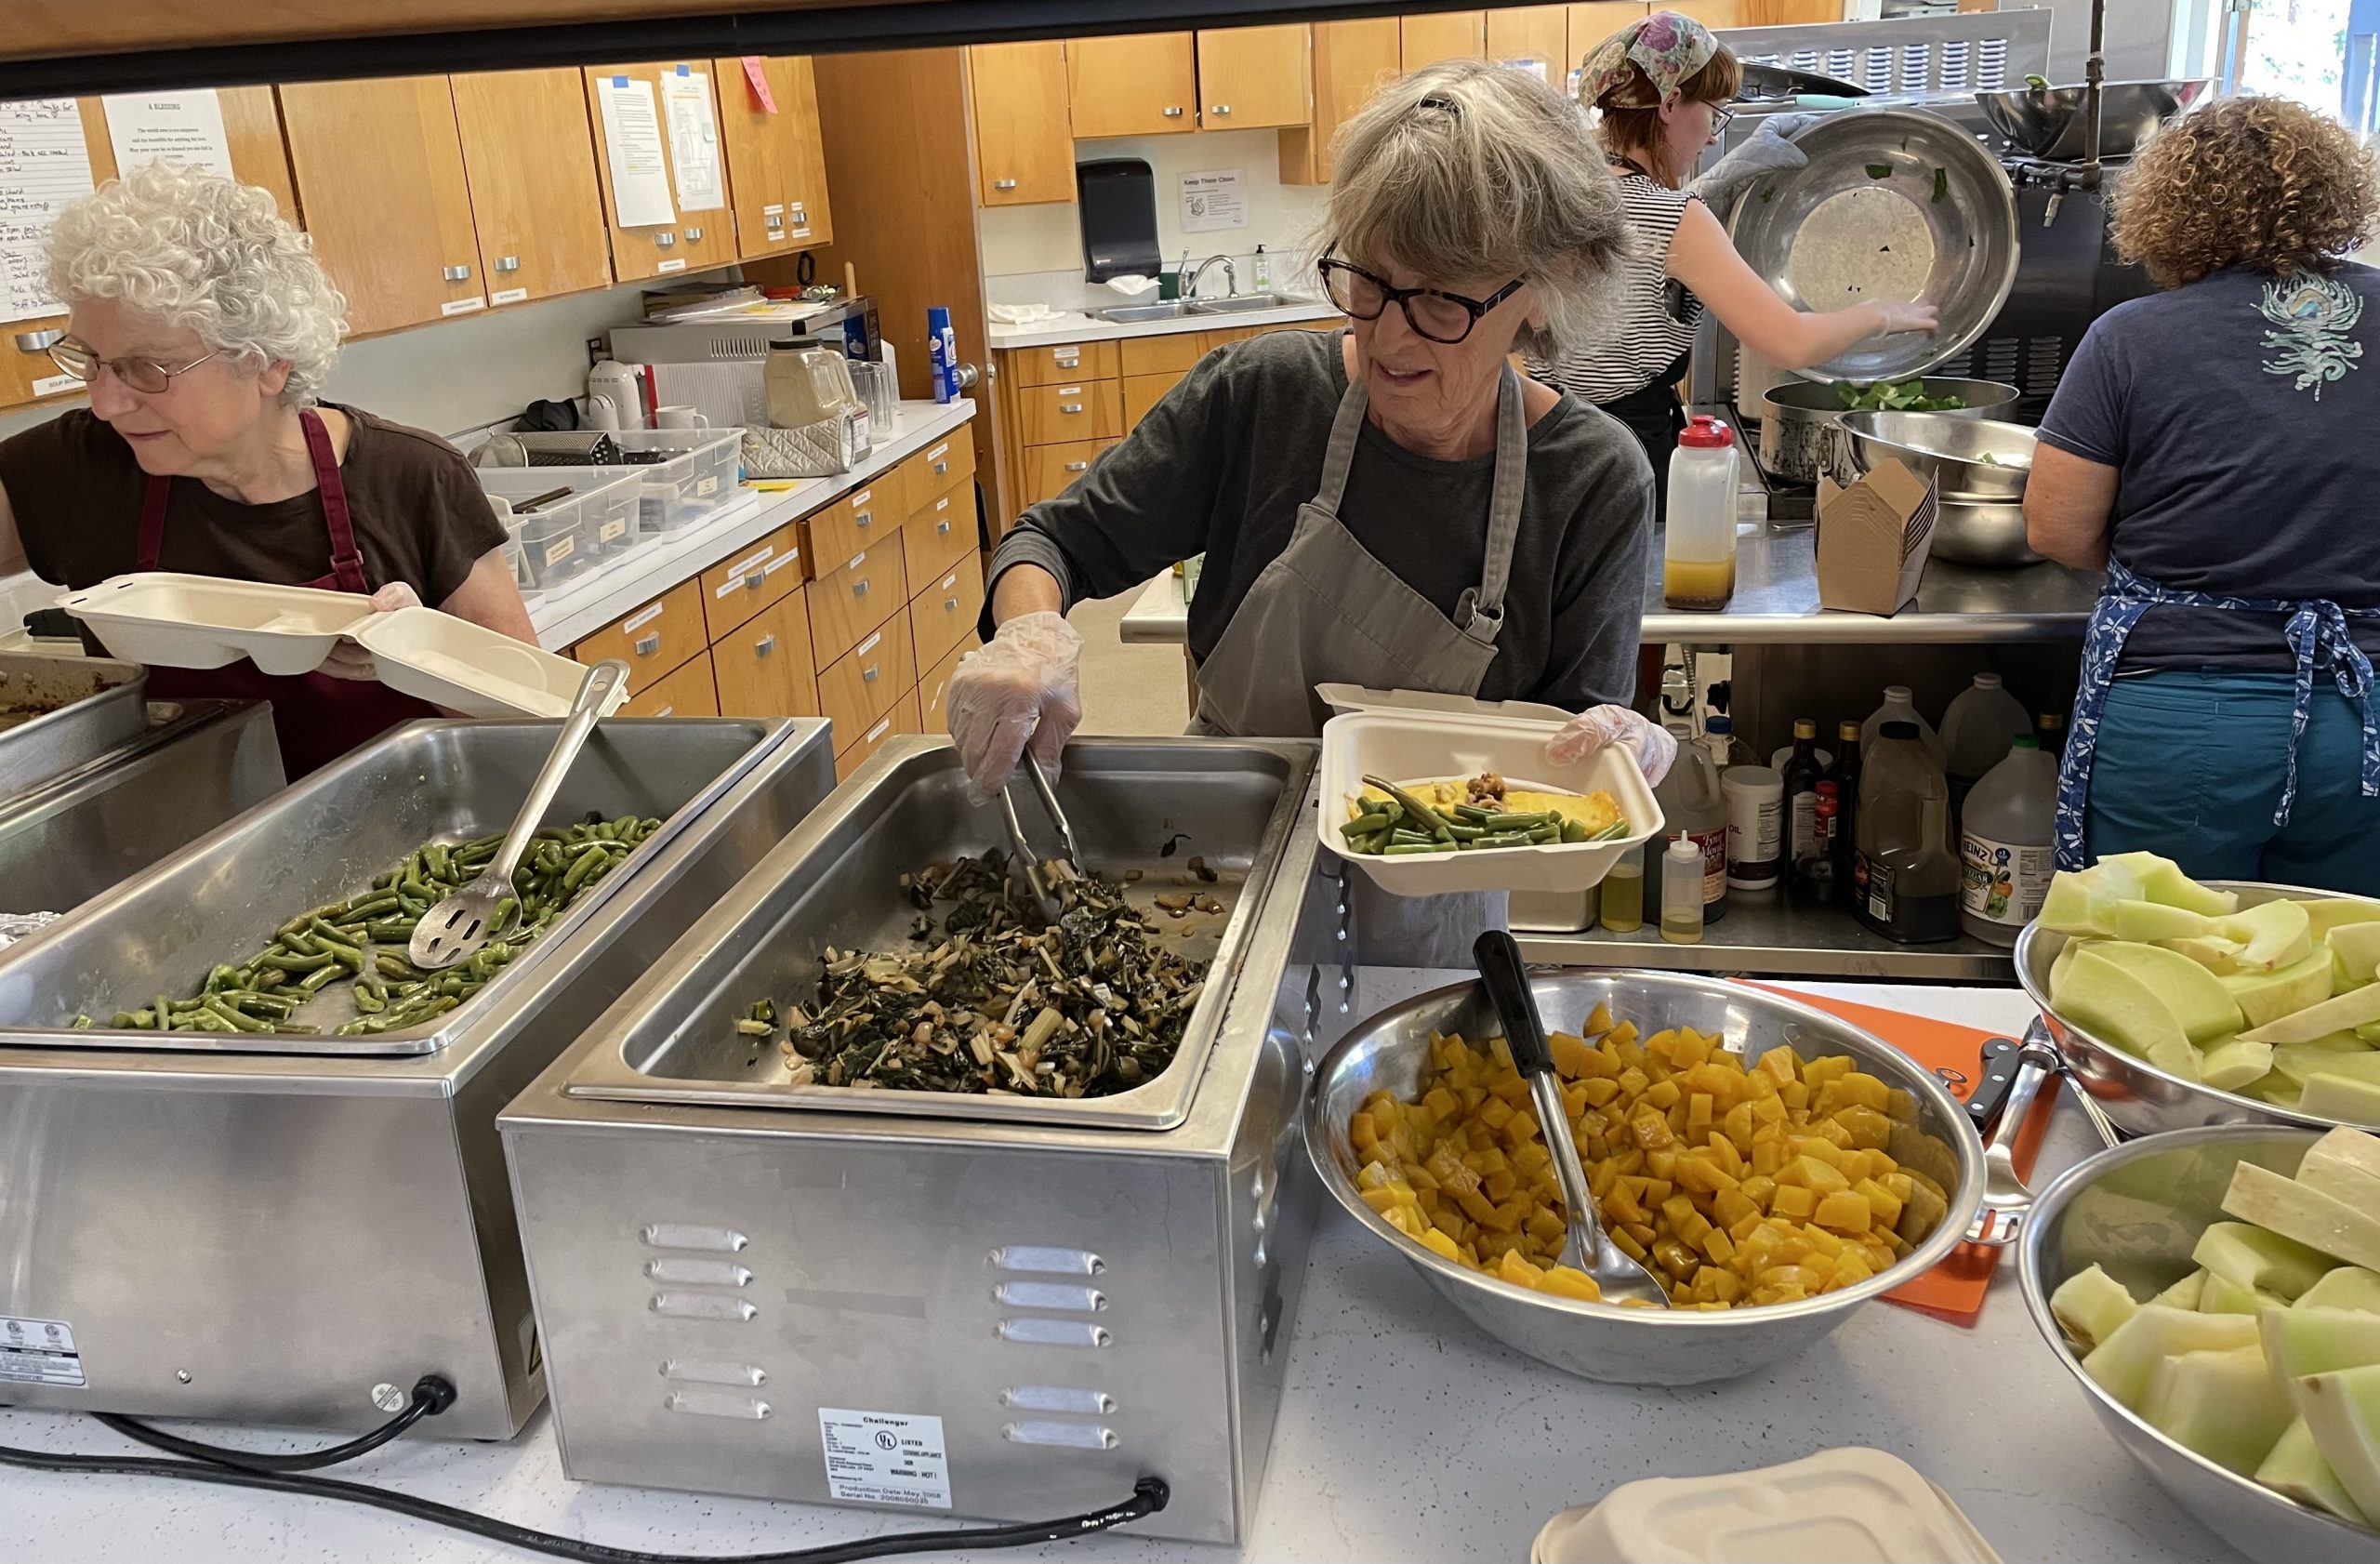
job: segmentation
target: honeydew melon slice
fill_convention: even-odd
[[[2321,1002],[2284,1015],[2240,1034],[2243,1040],[2279,1044],[2302,1043],[2335,1032],[2380,1021],[2380,984],[2373,984],[2336,995]]]
[[[2380,1081],[2350,1077],[2318,1067],[2305,1079],[2297,1105],[2299,1111],[2327,1119],[2380,1127]]]
[[[2245,969],[2217,979],[2239,1005],[2248,1027],[2260,1027],[2323,1001],[2332,995],[2333,967],[2327,951],[2311,951],[2298,961],[2277,970]]]
[[[2380,1273],[2353,1266],[2342,1266],[2326,1274],[2296,1300],[2294,1307],[2350,1309],[2380,1315]]]
[[[2152,1371],[2162,1360],[2193,1351],[2228,1350],[2257,1344],[2257,1326],[2254,1317],[2235,1314],[2204,1314],[2153,1304],[2143,1306],[2082,1360],[2083,1371],[2124,1406],[2139,1411]]]
[[[2093,949],[2078,950],[2067,965],[2064,985],[2053,989],[2052,1000],[2062,1016],[2082,1026],[2109,1042],[2147,1058],[2160,1043],[2188,1045],[2188,1036],[2178,1019],[2155,990],[2127,970]]]
[[[2299,1383],[2307,1376],[2380,1364],[2380,1315],[2336,1307],[2271,1309],[2258,1316],[2260,1344],[2274,1381],[2302,1415],[2306,1409],[2300,1402]]]
[[[2380,1080],[2380,1052],[2375,1052],[2351,1033],[2335,1033],[2306,1042],[2274,1047],[2273,1067],[2286,1078],[2302,1085],[2318,1072],[2360,1080]]]
[[[2135,895],[2140,898],[2212,917],[2227,916],[2237,908],[2237,894],[2203,886],[2184,874],[2177,863],[2152,853],[2138,852],[2103,856],[2098,864],[2133,876],[2139,887]]]
[[[2220,936],[2188,936],[2160,941],[2163,947],[2198,963],[2218,976],[2228,975],[2238,972],[2237,959],[2246,948],[2244,942]]]
[[[2319,1451],[2356,1506],[2367,1516],[2380,1513],[2380,1366],[2368,1366],[2312,1376],[2299,1383],[2298,1398]]]
[[[2095,1264],[2065,1280],[2053,1293],[2048,1303],[2054,1316],[2070,1333],[2084,1343],[2095,1345],[2106,1340],[2138,1309],[2138,1304],[2127,1289]]]
[[[2221,1206],[2227,1213],[2336,1259],[2369,1268],[2380,1268],[2380,1218],[2245,1160],[2238,1163]]]
[[[2146,1055],[2149,1063],[2180,1080],[2194,1082],[2200,1080],[2203,1055],[2186,1040],[2162,1039],[2150,1046]]]
[[[2266,1310],[2290,1307],[2289,1301],[2273,1292],[2241,1285],[2219,1275],[2210,1273],[2199,1297],[2198,1311],[2203,1313],[2241,1314],[2254,1316]]]
[[[2292,1406],[2276,1386],[2260,1350],[2252,1346],[2227,1350],[2195,1351],[2162,1360],[2152,1372],[2140,1411],[2144,1418],[2178,1443],[2244,1477],[2260,1467],[2295,1415]]]
[[[2274,901],[2249,908],[2225,920],[2219,933],[2225,937],[2245,941],[2246,947],[2235,960],[2242,969],[2275,969],[2305,960],[2312,950],[2311,925],[2303,907],[2293,901]]]
[[[2325,1253],[2247,1222],[2217,1222],[2204,1229],[2191,1253],[2191,1260],[2215,1277],[2247,1289],[2268,1291],[2285,1299],[2295,1299],[2336,1266]],[[2209,1311],[2202,1295],[2200,1308]]]
[[[2310,937],[2320,940],[2341,927],[2352,924],[2380,922],[2380,902],[2364,898],[2344,897],[2340,898],[2301,899],[2297,904],[2308,913]]]
[[[2148,986],[2172,1014],[2192,1043],[2202,1044],[2238,1032],[2247,1024],[2239,1006],[2214,974],[2184,955],[2149,944],[2111,941],[2094,947],[2095,954],[2123,968]]]
[[[2361,921],[2340,926],[2329,931],[2327,941],[2336,964],[2352,983],[2372,983],[2380,974],[2380,921]]]
[[[2204,1050],[2200,1062],[2200,1079],[2202,1083],[2220,1091],[2237,1092],[2263,1079],[2272,1069],[2273,1051],[2271,1045],[2229,1039]]]
[[[2380,1211],[2380,1140],[2357,1130],[2339,1128],[2328,1132],[2306,1152],[2295,1175],[2296,1182],[2362,1210]],[[2361,1055],[2368,1058],[2380,1062],[2380,1055]]]
[[[2195,1268],[2150,1300],[2152,1305],[2180,1310],[2196,1311],[2210,1274],[2202,1268]]]
[[[2142,898],[2138,876],[2119,865],[2104,862],[2084,869],[2055,873],[2037,921],[2046,930],[2074,935],[2105,937],[2113,934],[2109,922],[2117,901]]]
[[[2257,1482],[2300,1503],[2357,1525],[2370,1524],[2321,1455],[2308,1424],[2300,1416],[2285,1430],[2254,1477]]]
[[[2143,942],[2196,937],[2224,937],[2229,921],[2211,917],[2190,910],[2149,900],[2122,900],[2115,902],[2107,913],[2106,925],[2109,934],[2119,940]]]

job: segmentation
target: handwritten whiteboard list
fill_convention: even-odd
[[[64,313],[66,306],[48,292],[46,283],[47,239],[59,213],[69,203],[91,192],[95,186],[76,100],[66,98],[0,102],[0,318],[12,321]]]

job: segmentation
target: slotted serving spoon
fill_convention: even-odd
[[[1607,1303],[1633,1302],[1662,1308],[1673,1306],[1669,1292],[1651,1271],[1613,1243],[1599,1220],[1561,1095],[1547,1038],[1516,942],[1501,929],[1483,932],[1474,943],[1474,961],[1488,996],[1502,1021],[1514,1065],[1529,1083],[1533,1106],[1559,1182],[1568,1231],[1558,1261],[1593,1278]]]
[[[519,895],[513,880],[520,859],[599,718],[610,711],[629,673],[626,664],[612,659],[597,665],[585,679],[554,745],[494,858],[472,881],[430,908],[418,921],[408,947],[408,961],[422,972],[439,971],[469,958],[492,937],[499,904]]]

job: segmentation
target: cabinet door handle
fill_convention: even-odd
[[[1077,415],[1084,412],[1084,404],[1080,403],[1072,404],[1059,404],[1059,410],[1063,415]]]
[[[806,225],[808,220],[806,215],[806,204],[800,200],[789,203],[792,219],[796,224]]]
[[[782,230],[785,220],[782,213],[771,213],[766,216],[766,226],[773,231]]]
[[[472,268],[468,265],[450,265],[443,268],[443,274],[445,281],[456,283],[468,281],[472,274]]]
[[[777,639],[774,633],[770,633],[755,643],[754,654],[757,657],[764,657],[772,654],[775,647]]]
[[[655,718],[667,718],[674,714],[674,704],[662,708],[653,714]]]
[[[1070,472],[1081,472],[1087,471],[1089,463],[1085,461],[1076,461],[1064,464],[1064,471]]]
[[[1018,181],[1013,179],[1006,179],[994,180],[995,189],[1004,191],[1017,189]]]
[[[498,258],[494,264],[494,270],[500,272],[510,272],[518,271],[522,265],[518,256],[506,256]]]
[[[654,234],[654,241],[657,246],[664,247],[672,247],[676,243],[677,237],[674,232],[661,232]]]
[[[880,665],[871,665],[863,670],[863,682],[871,683],[877,681],[880,669]]]
[[[1227,115],[1232,112],[1229,104],[1217,104],[1212,107],[1212,112],[1220,115]]]
[[[14,340],[18,349],[28,353],[44,352],[65,338],[65,331],[58,328],[46,328],[15,334]]]
[[[1168,106],[1161,111],[1162,116],[1170,119],[1183,117],[1184,111],[1183,107],[1177,106]]]
[[[632,650],[637,656],[647,656],[656,654],[660,647],[661,638],[657,631],[641,638],[633,642]]]
[[[702,227],[690,227],[685,230],[685,235],[689,243],[698,243],[704,238],[705,231]]]

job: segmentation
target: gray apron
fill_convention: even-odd
[[[1518,377],[1507,364],[1499,386],[1497,444],[1481,584],[1465,590],[1451,619],[1372,555],[1339,520],[1339,510],[1368,404],[1363,380],[1352,378],[1332,423],[1317,494],[1299,510],[1291,540],[1258,577],[1197,673],[1198,700],[1191,732],[1211,736],[1315,736],[1330,712],[1315,689],[1326,682],[1475,696],[1493,659],[1527,480],[1527,437]],[[1367,965],[1468,968],[1478,932],[1506,926],[1506,896],[1499,893],[1415,898],[1386,894],[1358,871],[1349,875],[1360,959]]]

